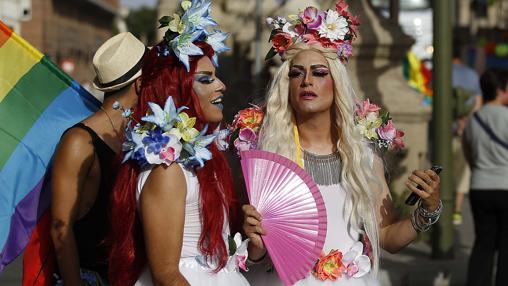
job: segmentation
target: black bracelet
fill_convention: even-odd
[[[260,262],[265,259],[266,255],[267,255],[267,251],[265,249],[265,253],[259,258],[255,260],[253,260],[249,257],[248,256],[248,261],[253,264],[256,264]]]

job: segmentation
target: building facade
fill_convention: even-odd
[[[72,77],[87,88],[91,86],[94,76],[92,65],[92,60],[94,53],[99,46],[116,32],[115,23],[120,6],[120,0],[31,0],[31,15],[29,20],[22,21],[18,33],[25,39],[56,63]]]

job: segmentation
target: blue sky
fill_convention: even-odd
[[[130,8],[135,8],[145,5],[143,6],[148,6],[153,7],[157,4],[158,0],[121,0],[121,3],[126,6]]]

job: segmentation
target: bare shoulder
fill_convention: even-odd
[[[63,153],[67,159],[84,158],[93,154],[93,145],[92,138],[88,132],[80,128],[72,128],[66,132],[60,141],[57,149],[57,153]]]
[[[178,164],[174,163],[169,166],[163,165],[159,165],[154,168],[148,177],[143,187],[142,197],[151,196],[157,197],[164,196],[186,196],[186,183],[185,176],[181,168]]]

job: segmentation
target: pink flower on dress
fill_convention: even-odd
[[[314,7],[307,7],[301,15],[302,22],[306,25],[308,29],[317,29],[321,24],[323,17],[324,19],[325,13],[321,11]]]
[[[369,113],[374,112],[377,114],[377,113],[381,108],[375,104],[370,103],[370,101],[371,100],[367,99],[365,100],[364,100],[362,105],[357,107],[356,112],[359,118],[362,119],[366,117]]]
[[[236,262],[239,268],[245,271],[249,270],[248,269],[246,265],[247,256],[243,255],[237,255],[236,258]]]
[[[384,125],[383,125],[377,129],[377,132],[380,138],[387,141],[392,142],[396,137],[396,130],[392,120],[390,120]]]
[[[314,268],[313,274],[319,279],[323,281],[329,279],[333,281],[341,277],[343,272],[345,268],[342,262],[342,253],[336,249],[330,251],[328,255],[321,254],[321,256],[316,264]]]

